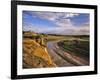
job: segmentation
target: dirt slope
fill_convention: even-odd
[[[23,68],[36,68],[49,67],[56,67],[56,66],[52,61],[45,47],[44,47],[39,44],[34,40],[30,39],[23,39]]]

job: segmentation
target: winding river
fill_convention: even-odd
[[[57,48],[57,42],[59,41],[51,41],[47,43],[47,48],[48,52],[51,57],[51,58],[57,66],[61,67],[66,66],[73,66],[73,64],[68,62],[69,61],[64,60],[61,56],[57,54],[57,53],[53,50]]]
[[[58,41],[49,41],[47,44],[47,50],[49,54],[51,57],[51,58],[56,65],[60,67],[69,66],[77,66],[81,65],[79,66],[86,65],[87,65],[87,61],[80,58],[80,57],[73,55],[72,55],[69,53],[63,51],[58,47],[57,42],[60,42]]]

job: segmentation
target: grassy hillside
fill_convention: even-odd
[[[49,52],[47,52],[45,47],[40,45],[39,43],[32,39],[26,38],[24,38],[23,41],[23,68],[35,68],[50,67],[55,67],[56,66],[52,61],[48,53]]]
[[[65,40],[58,43],[58,44],[60,47],[61,48],[65,51],[69,52],[70,54],[74,53],[75,55],[85,59],[88,60],[89,58],[89,41],[87,40]]]

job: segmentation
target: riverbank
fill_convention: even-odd
[[[68,66],[81,66],[88,65],[89,64],[87,60],[83,59],[80,57],[75,55],[75,53],[72,54],[65,51],[61,48],[58,46],[58,43],[61,41],[50,41],[50,43],[49,41],[47,45],[49,56],[50,54],[51,58],[57,66],[61,67]]]
[[[56,45],[57,41],[51,41],[47,43],[47,48],[48,52],[51,57],[52,61],[59,67],[70,66],[74,66],[74,65],[64,59],[60,56],[54,51],[57,46]]]

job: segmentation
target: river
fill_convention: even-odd
[[[64,59],[53,50],[57,48],[57,42],[59,41],[51,41],[47,43],[47,48],[48,52],[51,57],[51,58],[56,65],[60,67],[69,66],[75,66],[73,64],[69,62]]]
[[[47,43],[47,50],[49,54],[51,57],[51,58],[56,65],[60,67],[69,66],[81,66],[88,65],[87,61],[78,56],[75,56],[75,54],[71,54],[62,50],[62,48],[61,50],[57,44],[57,42],[60,42],[58,41],[51,41]]]

